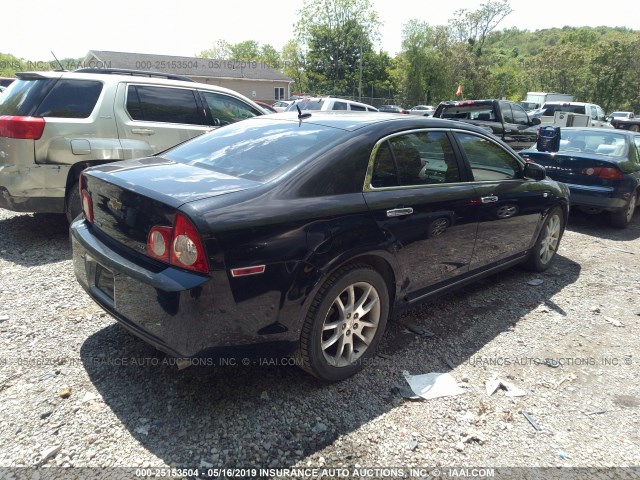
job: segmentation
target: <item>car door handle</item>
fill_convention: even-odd
[[[498,201],[498,197],[496,196],[488,196],[484,197],[481,197],[481,201],[483,204],[494,203]]]
[[[150,129],[142,128],[134,128],[130,131],[132,131],[132,133],[144,135],[151,135],[155,134],[155,131]]]
[[[398,217],[412,214],[413,212],[413,208],[409,207],[407,208],[401,208],[389,210],[387,210],[386,215],[387,213],[387,217]]]

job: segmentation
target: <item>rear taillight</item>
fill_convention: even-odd
[[[86,177],[81,174],[79,183],[80,195],[82,209],[85,219],[91,223],[94,223],[94,215],[93,210],[92,199],[87,189],[86,181]]]
[[[45,119],[40,117],[20,116],[0,116],[0,137],[20,139],[29,139],[36,140],[41,138],[45,125]]]
[[[597,178],[604,179],[613,180],[622,179],[623,175],[621,171],[616,168],[610,167],[589,167],[581,170],[581,174]]]
[[[148,235],[146,252],[149,256],[178,267],[203,273],[208,273],[209,269],[200,237],[195,227],[184,215],[176,213],[173,227],[157,226],[152,227]]]

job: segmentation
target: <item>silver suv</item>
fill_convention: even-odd
[[[22,212],[65,213],[70,222],[81,210],[77,183],[81,171],[87,167],[110,162],[153,155],[217,127],[265,113],[259,106],[239,93],[220,87],[194,82],[186,77],[139,71],[84,69],[71,72],[26,72],[17,74],[17,80],[0,98],[0,208]]]

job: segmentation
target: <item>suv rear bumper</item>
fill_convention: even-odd
[[[0,164],[0,208],[20,212],[55,213],[63,213],[65,204],[65,194],[67,177],[70,169],[70,165],[7,165]]]

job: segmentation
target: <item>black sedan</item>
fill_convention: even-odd
[[[529,149],[519,152],[524,159],[544,166],[549,177],[566,184],[570,190],[571,204],[588,213],[598,214],[605,212],[609,215],[610,225],[619,228],[626,228],[631,220],[636,209],[640,187],[640,134],[626,131],[584,127],[569,127],[560,129],[559,146],[551,151],[538,151],[538,143]]]
[[[71,226],[75,275],[90,296],[129,330],[164,352],[183,358],[200,358],[253,349],[258,355],[271,350],[293,356],[302,368],[324,380],[337,381],[359,370],[379,344],[388,318],[402,308],[521,262],[540,272],[549,266],[558,247],[568,212],[568,189],[546,177],[543,167],[523,161],[515,152],[482,129],[464,123],[424,117],[350,113],[270,114],[221,128],[153,157],[107,164],[84,171],[80,182],[83,213]]]

